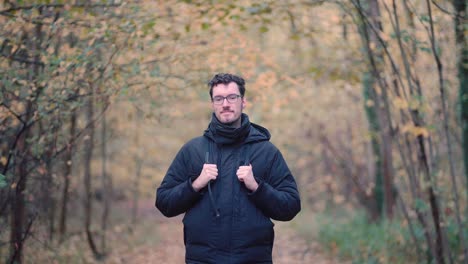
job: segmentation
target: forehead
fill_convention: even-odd
[[[219,95],[238,94],[239,94],[239,90],[238,86],[235,82],[231,82],[228,84],[219,84],[213,87],[213,96]]]

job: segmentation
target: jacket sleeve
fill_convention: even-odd
[[[293,219],[298,214],[301,209],[300,195],[299,194],[296,183],[282,155],[278,150],[273,159],[267,177],[263,179],[256,178],[259,183],[258,189],[254,192],[250,194],[250,198],[261,211],[267,216],[275,220],[284,221],[288,221]]]
[[[199,175],[189,175],[187,167],[185,153],[186,149],[184,146],[176,156],[169,168],[160,186],[156,192],[156,200],[155,204],[162,214],[168,217],[172,217],[184,213],[195,204],[203,194],[195,191],[192,186],[192,178],[193,178]]]

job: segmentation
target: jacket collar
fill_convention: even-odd
[[[208,127],[204,132],[204,135],[212,140],[217,144],[230,144],[247,143],[255,141],[262,141],[269,140],[271,136],[269,132],[266,128],[250,122],[248,115],[242,112],[241,119],[241,126],[238,128],[231,127],[224,124],[219,121],[213,112],[211,121]]]

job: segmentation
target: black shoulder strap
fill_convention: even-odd
[[[241,149],[240,160],[241,158],[241,163],[246,166],[250,165],[250,155],[251,143],[247,144],[244,144]]]
[[[217,164],[216,160],[214,156],[215,155],[213,145],[215,144],[209,138],[205,137],[206,138],[206,142],[205,159],[205,163],[210,164]]]

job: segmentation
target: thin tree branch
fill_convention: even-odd
[[[119,7],[123,5],[121,4],[75,4],[71,5],[65,4],[38,4],[36,5],[35,5],[16,6],[2,10],[0,10],[0,14],[13,12],[23,10],[27,10],[43,8],[48,8],[61,9],[66,7],[77,8],[94,8],[115,7]]]

